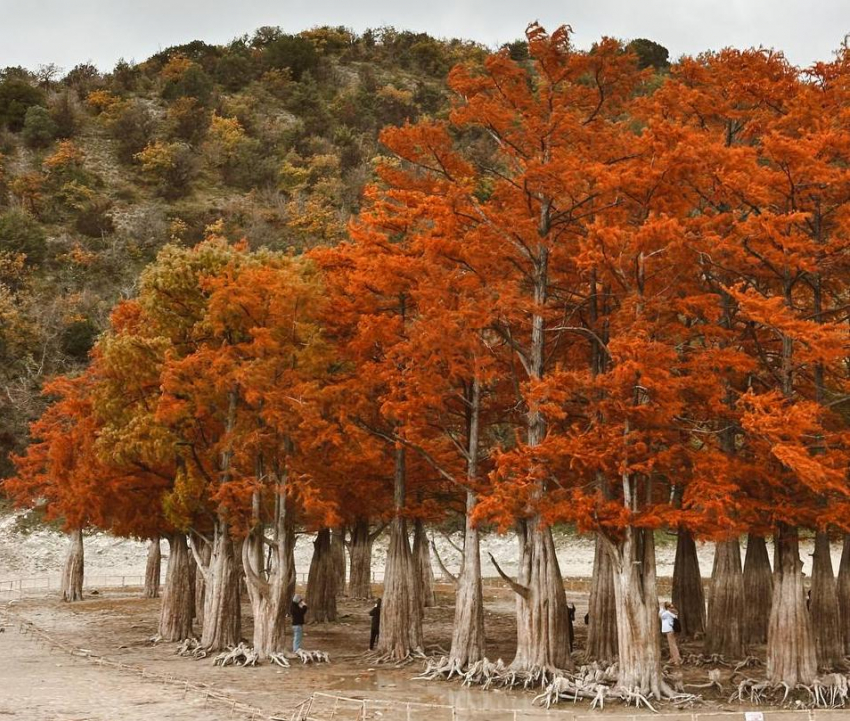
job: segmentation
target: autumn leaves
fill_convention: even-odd
[[[249,569],[256,609],[269,608],[268,635],[255,644],[273,654],[284,641],[272,618],[285,596],[289,552],[281,539],[294,524],[317,528],[377,518],[394,519],[380,650],[398,659],[421,646],[421,610],[405,522],[465,514],[467,546],[477,548],[477,523],[519,528],[517,673],[569,666],[563,639],[569,621],[549,527],[562,521],[596,533],[614,574],[622,688],[665,696],[657,639],[653,529],[682,527],[697,536],[721,539],[747,532],[795,537],[797,527],[848,531],[848,303],[850,284],[850,55],[800,72],[775,53],[726,51],[680,62],[668,76],[652,75],[615,41],[603,40],[587,53],[572,49],[566,29],[550,34],[531,26],[528,64],[496,53],[481,66],[458,66],[448,79],[457,99],[450,117],[386,130],[382,139],[389,152],[344,243],[297,258],[230,245],[216,233],[195,249],[167,247],[141,280],[139,298],[119,305],[83,379],[61,381],[61,399],[34,428],[35,440],[10,488],[19,497],[48,496],[44,485],[87,479],[56,511],[73,525],[95,523],[130,533],[185,531],[214,544],[206,574],[225,573],[234,584],[232,538],[262,549],[264,529],[274,528],[276,565]],[[466,559],[457,619],[477,633],[455,634],[451,656],[462,666],[484,655],[479,561]],[[811,681],[811,664],[783,659],[772,680]],[[130,477],[146,513],[110,500]],[[775,645],[812,643],[802,627],[774,636]],[[798,609],[804,599],[777,591],[773,609]],[[800,572],[783,561],[776,574]],[[793,578],[775,588],[796,588]]]

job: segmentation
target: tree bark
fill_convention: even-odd
[[[562,577],[560,572],[550,527],[542,527],[540,517],[536,516],[527,521],[519,522],[517,535],[520,544],[519,575],[515,584],[517,617],[517,651],[511,667],[514,671],[527,672],[542,670],[549,672],[574,668],[570,652],[570,623]]]
[[[464,552],[461,568],[457,579],[454,622],[452,640],[449,656],[450,661],[463,668],[484,658],[486,645],[484,626],[484,610],[481,571],[479,531],[472,522],[472,517],[477,501],[475,493],[467,489]]]
[[[206,588],[206,584],[203,572],[200,569],[200,563],[205,567],[209,566],[212,554],[212,545],[204,540],[197,555],[201,558],[197,562],[195,554],[191,554],[191,562],[194,566],[195,576],[194,595],[194,616],[200,628],[203,628],[204,622],[204,609]]]
[[[510,668],[520,672],[551,671],[573,668],[570,647],[571,628],[565,593],[550,528],[544,527],[537,507],[546,491],[544,481],[537,481],[531,491],[530,504],[534,511],[533,516],[518,523],[518,540],[520,544],[519,573],[515,584],[517,617],[517,651]],[[545,319],[539,311],[531,315],[531,335],[526,364],[530,381],[540,381],[545,375]],[[549,249],[541,242],[535,259],[532,285],[535,307],[542,310],[547,302]],[[528,403],[526,417],[526,443],[530,450],[538,447],[544,440],[546,433],[546,420],[537,401],[532,401]],[[551,200],[542,203],[538,233],[544,238],[550,230]],[[532,475],[537,475],[539,469],[531,468]]]
[[[843,635],[845,647],[845,654],[850,656],[850,534],[845,534],[837,581],[837,590],[841,614]]]
[[[197,565],[195,561],[194,556],[191,552],[188,552],[188,565],[189,591],[191,614],[192,621],[194,621],[196,617],[196,594],[197,576],[200,575],[197,571]],[[188,547],[188,540],[187,542],[187,549]]]
[[[241,613],[239,593],[240,579],[239,565],[234,553],[234,545],[227,522],[218,519],[215,524],[210,562],[204,567],[201,557],[196,554],[195,558],[199,570],[204,577],[205,584],[204,595],[204,619],[201,644],[207,651],[222,650],[239,643],[241,634]]]
[[[818,664],[820,668],[831,670],[844,661],[844,637],[836,582],[832,565],[830,543],[828,534],[824,532],[817,532],[815,538],[811,590],[810,614],[815,643]]]
[[[144,586],[144,597],[149,598],[158,598],[160,587],[161,561],[160,537],[158,535],[149,541],[149,545],[146,566]]]
[[[314,542],[314,550],[309,571],[306,602],[309,608],[310,621],[315,622],[332,622],[337,620],[337,606],[336,601],[338,577],[337,561],[332,552],[331,531],[328,527],[319,531]]]
[[[82,591],[84,578],[84,557],[83,534],[82,529],[74,529],[69,534],[69,544],[63,571],[61,586],[62,599],[67,602],[82,601],[83,595]]]
[[[191,582],[190,559],[186,536],[179,532],[168,536],[169,548],[169,555],[160,613],[158,635],[163,639],[169,641],[181,641],[192,636],[192,618],[194,614],[193,601],[194,594]]]
[[[588,622],[587,659],[609,662],[614,660],[618,653],[617,618],[613,568],[610,555],[606,552],[602,538],[597,534],[595,547],[594,564],[588,608]]]
[[[370,532],[368,518],[358,518],[355,522],[351,536],[351,543],[349,551],[350,561],[349,594],[351,598],[358,599],[372,598],[371,583],[371,562],[373,538]]]
[[[336,587],[338,595],[346,595],[346,573],[345,550],[345,528],[338,528],[331,531],[331,551],[334,563],[336,579]]]
[[[226,649],[239,643],[241,634],[241,612],[240,597],[241,571],[231,535],[225,508],[220,506],[215,520],[210,562],[204,565],[193,543],[191,547],[199,570],[205,579],[204,607],[204,622],[201,640],[202,647],[210,651]],[[235,426],[238,403],[238,389],[235,384],[228,393],[229,402],[225,427],[225,437],[230,437]],[[221,454],[220,466],[222,483],[227,483],[231,477],[233,450],[230,440]]]
[[[394,500],[395,514],[391,525],[389,546],[386,560],[380,636],[378,642],[378,652],[397,660],[405,659],[412,651],[420,650],[423,646],[422,625],[422,607],[418,597],[418,585],[415,575],[415,568],[409,543],[406,519],[402,516],[406,499],[406,463],[404,446],[395,448]]]
[[[744,624],[744,642],[749,645],[766,643],[773,591],[773,579],[765,538],[751,534],[748,537],[744,568],[744,597],[745,601]]]
[[[682,627],[681,636],[693,638],[704,633],[706,625],[706,611],[704,591],[695,542],[692,534],[684,528],[679,528],[672,583],[672,601],[678,612],[678,617]]]
[[[645,696],[651,695],[658,699],[672,695],[673,691],[663,680],[661,664],[661,641],[656,574],[656,563],[653,530],[628,527],[624,530],[624,539],[616,545],[606,540],[605,545],[612,558],[617,624],[619,670],[617,687],[627,692],[636,691]]]
[[[486,643],[484,627],[484,612],[480,554],[480,538],[478,530],[472,520],[478,497],[473,489],[478,480],[478,457],[479,453],[481,389],[477,375],[469,386],[467,413],[467,481],[465,519],[465,529],[462,562],[456,583],[455,613],[452,640],[449,656],[450,661],[453,665],[463,668],[484,658]],[[435,555],[439,558],[435,547]]]
[[[430,553],[430,547],[423,521],[417,518],[414,523],[413,546],[412,552],[416,577],[420,585],[418,595],[423,608],[432,607],[437,604],[434,589],[434,577]]]
[[[274,527],[269,567],[265,568],[263,550],[267,544],[264,529],[260,516],[259,492],[255,492],[254,515],[254,527],[243,543],[242,562],[254,621],[252,642],[254,651],[263,660],[274,654],[286,651],[286,620],[294,590],[295,569],[294,564],[295,531],[292,515],[287,509],[285,488],[286,473],[277,472]],[[264,475],[260,470],[259,477]]]
[[[251,553],[257,543],[262,544],[262,539],[246,540],[242,553],[242,561],[247,581],[247,590],[253,613],[253,634],[252,643],[254,652],[263,660],[267,659],[273,654],[284,652],[286,648],[286,620],[291,596],[287,592],[287,579],[285,574],[276,571],[268,580],[262,577],[262,569],[253,568]]]
[[[784,683],[792,687],[801,684],[811,685],[817,673],[817,660],[810,616],[806,609],[806,602],[799,548],[798,531],[796,527],[779,524],[774,539],[775,547],[773,597],[768,632],[767,657],[767,680],[776,684]]]
[[[724,541],[718,541],[715,546],[715,561],[710,588],[705,646],[707,654],[720,654],[730,659],[743,658],[745,654],[744,639],[744,589],[739,540],[735,538]]]

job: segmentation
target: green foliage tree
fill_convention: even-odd
[[[4,126],[13,132],[17,132],[23,129],[27,111],[34,106],[42,106],[45,102],[45,95],[43,91],[26,81],[16,77],[11,77],[0,83],[0,126]]]
[[[509,58],[517,62],[525,61],[529,59],[529,53],[528,44],[525,39],[518,39],[510,43],[506,43],[501,47],[502,51],[506,52]]]
[[[155,128],[155,120],[148,108],[139,100],[132,100],[120,105],[112,117],[110,124],[111,133],[117,144],[118,158],[125,162],[131,162],[136,154],[142,151],[152,139]]]
[[[0,247],[6,252],[24,254],[28,265],[39,265],[46,259],[46,235],[41,225],[27,213],[16,209],[9,209],[0,216]]]
[[[632,41],[627,45],[627,49],[636,54],[638,58],[638,66],[642,69],[651,67],[658,71],[669,68],[669,51],[663,46],[651,40],[640,38]]]
[[[111,75],[112,82],[116,89],[121,92],[133,92],[136,88],[139,81],[142,75],[140,68],[134,63],[129,63],[121,57],[117,62],[115,67]]]
[[[79,110],[71,92],[68,91],[58,94],[55,99],[50,103],[50,114],[52,119],[56,126],[56,138],[67,139],[75,136],[79,128],[80,123]]]
[[[22,131],[22,135],[25,142],[30,148],[44,148],[50,145],[56,137],[59,128],[46,108],[37,105],[29,108],[26,113]]]
[[[214,87],[212,79],[201,66],[196,63],[192,62],[180,73],[166,79],[162,92],[163,98],[170,100],[181,98],[193,98],[202,104],[208,103]]]
[[[90,318],[80,318],[72,320],[63,330],[60,339],[60,346],[64,354],[77,361],[82,362],[86,360],[94,344],[100,330],[94,321]]]
[[[231,47],[230,51],[217,60],[213,73],[214,80],[227,90],[233,92],[239,91],[249,83],[255,77],[257,69],[246,48],[235,48]]]
[[[302,37],[289,35],[282,35],[266,45],[263,51],[263,60],[267,68],[274,69],[288,69],[296,82],[301,80],[304,73],[315,70],[319,62],[319,56],[313,43],[309,40]]]
[[[93,64],[87,63],[83,63],[77,65],[66,74],[62,81],[63,84],[75,91],[80,99],[84,98],[91,92],[95,90],[100,86],[102,81],[101,76],[97,68]]]

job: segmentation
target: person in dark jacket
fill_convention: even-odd
[[[568,647],[570,652],[572,652],[574,648],[575,637],[574,636],[574,627],[576,612],[576,606],[572,603],[568,603],[567,610],[568,608]]]
[[[303,636],[303,628],[308,607],[301,596],[295,593],[290,610],[290,614],[292,619],[293,635],[293,652],[297,652],[301,647]]]
[[[369,612],[371,619],[370,650],[373,650],[376,643],[379,637],[380,631],[380,619],[381,615],[382,599],[378,598],[374,607]]]

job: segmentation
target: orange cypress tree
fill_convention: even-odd
[[[810,683],[816,672],[815,649],[822,665],[831,666],[841,654],[838,604],[829,581],[813,583],[820,604],[813,630],[805,606],[797,543],[797,527],[845,529],[846,483],[841,471],[846,465],[845,423],[836,412],[846,398],[846,372],[843,365],[848,343],[843,307],[847,296],[847,134],[841,120],[847,109],[847,54],[802,73],[788,64],[780,54],[761,51],[726,51],[682,64],[672,85],[657,95],[666,113],[699,133],[706,171],[695,187],[701,199],[699,215],[691,223],[702,245],[696,246],[705,283],[716,296],[726,365],[718,368],[726,388],[719,416],[725,454],[739,457],[727,471],[738,516],[760,535],[774,530],[778,548],[768,648],[768,678],[777,683]],[[832,576],[830,568],[818,579]]]
[[[100,377],[99,365],[96,360],[83,375],[74,378],[61,376],[45,385],[44,394],[55,399],[31,428],[32,441],[25,455],[14,458],[18,474],[4,483],[4,490],[20,505],[43,505],[48,519],[61,519],[65,528],[72,536],[62,582],[62,592],[64,600],[75,601],[82,597],[84,563],[82,535],[86,527],[107,530],[119,535],[151,538],[159,533],[164,524],[160,498],[166,486],[165,480],[140,468],[125,470],[108,462],[99,451],[99,438],[102,426],[93,403]]]

